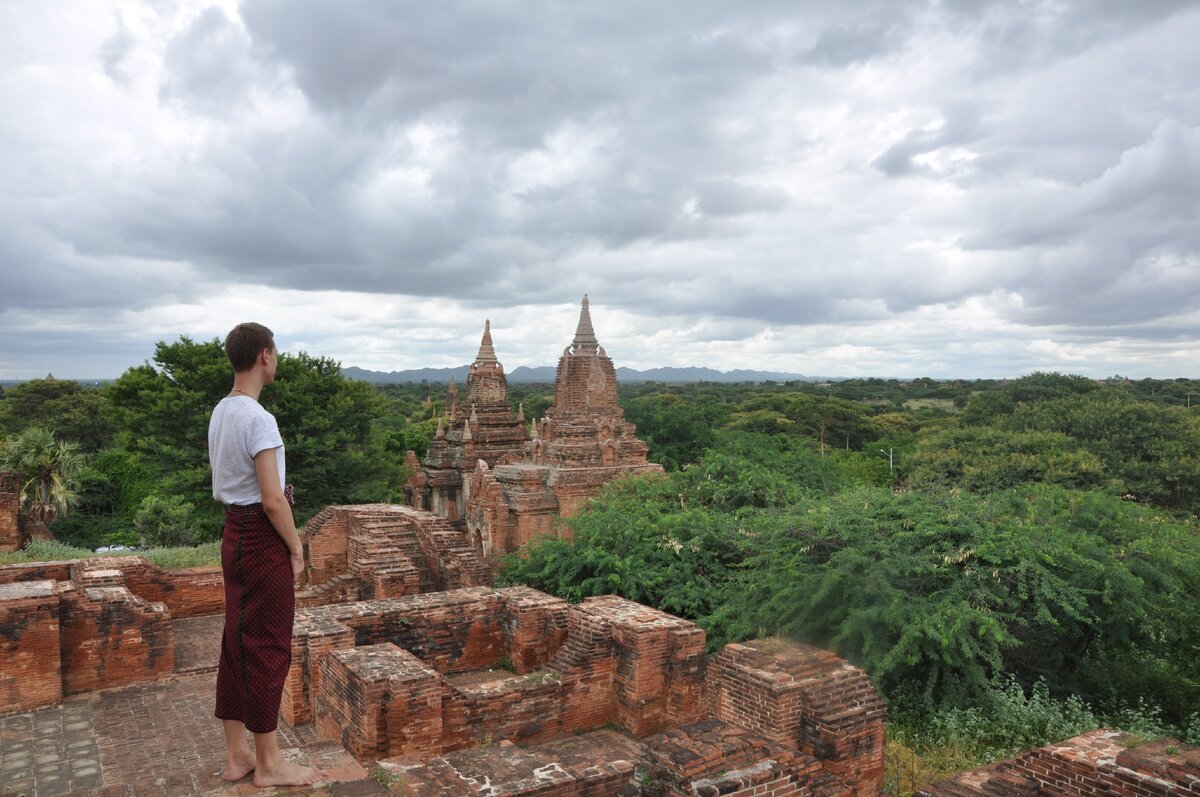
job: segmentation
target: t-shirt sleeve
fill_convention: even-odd
[[[284,445],[276,422],[272,415],[262,413],[254,416],[250,426],[249,434],[247,440],[247,451],[251,459],[264,450],[278,448]]]

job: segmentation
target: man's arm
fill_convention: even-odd
[[[261,450],[254,458],[257,480],[262,499],[263,508],[276,532],[285,543],[289,550],[294,578],[299,578],[304,569],[303,551],[290,505],[287,501],[280,485],[275,448]]]

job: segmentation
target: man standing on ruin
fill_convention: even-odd
[[[215,716],[223,721],[227,752],[223,776],[227,781],[239,781],[252,771],[255,786],[310,785],[320,781],[321,772],[283,759],[276,736],[282,689],[290,665],[296,579],[303,571],[303,552],[291,509],[290,491],[284,487],[285,467],[284,446],[274,417],[257,403],[263,387],[273,382],[278,362],[273,333],[260,323],[242,323],[231,331],[223,344],[234,373],[233,387],[212,412],[208,435],[214,497],[227,507],[221,552],[225,599],[225,621],[217,679]],[[247,728],[255,735],[253,751],[247,742]]]

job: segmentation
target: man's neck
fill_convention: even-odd
[[[235,395],[243,395],[258,401],[263,385],[262,380],[251,373],[235,374],[234,384],[230,391]]]

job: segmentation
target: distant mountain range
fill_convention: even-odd
[[[701,382],[823,381],[823,377],[809,377],[801,374],[739,369],[725,372],[703,367],[666,367],[641,370],[620,367],[615,370],[619,381],[627,383],[642,382],[684,383]],[[403,383],[416,382],[447,383],[452,376],[460,384],[466,381],[468,365],[448,368],[427,368],[388,372],[371,371],[352,366],[343,368],[341,373],[348,378],[373,383]],[[555,368],[550,366],[531,367],[520,366],[505,375],[511,383],[552,383],[555,378]]]

